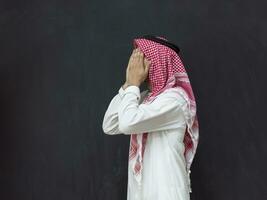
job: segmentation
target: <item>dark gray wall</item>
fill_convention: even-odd
[[[125,72],[132,47],[132,38],[146,34],[155,34],[164,36],[176,43],[181,49],[181,55],[190,77],[197,101],[200,127],[200,141],[198,151],[192,166],[192,200],[262,200],[267,198],[266,129],[266,78],[267,50],[266,1],[214,1],[210,0],[198,1],[80,1],[57,1],[1,1],[0,6],[0,93],[1,124],[0,141],[0,199],[7,200],[116,200],[125,200],[127,190],[127,166],[129,141],[130,137],[125,135],[109,136],[103,133],[101,126],[104,113],[111,99],[125,80]]]

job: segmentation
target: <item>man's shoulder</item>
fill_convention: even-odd
[[[163,91],[158,97],[158,101],[167,101],[171,103],[178,104],[176,105],[181,106],[185,109],[186,109],[186,105],[189,103],[189,99],[187,94],[185,90],[181,87],[176,87],[172,88],[169,88]]]
[[[186,91],[181,87],[175,87],[171,88],[168,88],[164,91],[161,93],[164,94],[166,97],[166,95],[171,96],[182,97],[186,99],[188,99],[188,96]]]
[[[159,94],[157,96],[155,99],[156,102],[164,100],[164,101],[168,100],[172,101],[174,100],[178,100],[177,103],[180,104],[186,104],[184,103],[188,102],[188,96],[185,90],[181,87],[174,87],[172,88],[168,88],[163,91]],[[149,90],[145,90],[141,92],[141,99],[145,98],[150,93]]]

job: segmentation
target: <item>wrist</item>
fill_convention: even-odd
[[[124,90],[130,85],[128,83],[124,83],[122,86],[122,87]]]
[[[134,83],[128,83],[126,81],[122,87],[124,90],[128,87],[133,85],[139,87],[140,87],[140,84]]]

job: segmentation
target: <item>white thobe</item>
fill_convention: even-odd
[[[104,133],[109,135],[126,134],[124,135],[136,134],[140,137],[144,132],[148,132],[148,135],[143,159],[142,184],[140,188],[134,178],[131,167],[132,163],[128,163],[128,173],[127,200],[189,200],[190,198],[188,177],[186,172],[186,168],[184,154],[184,145],[183,141],[186,127],[185,112],[187,112],[186,100],[174,90],[182,92],[180,88],[170,88],[159,94],[155,100],[148,104],[141,104],[144,98],[150,92],[147,90],[141,92],[139,87],[131,85],[124,90],[121,86],[118,92],[111,101],[105,113],[102,126]]]

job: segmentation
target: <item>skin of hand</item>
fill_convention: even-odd
[[[145,58],[143,53],[139,48],[135,48],[132,53],[129,60],[126,72],[126,80],[123,86],[122,85],[123,89],[126,89],[128,86],[133,85],[140,87],[141,84],[147,79],[149,66],[150,66],[151,62]]]

